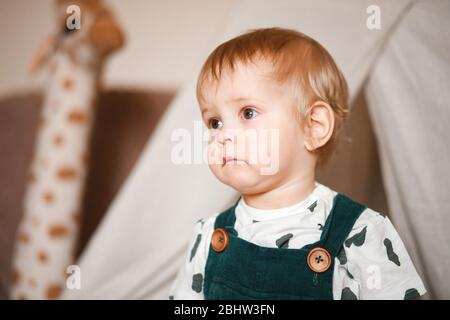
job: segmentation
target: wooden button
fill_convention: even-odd
[[[219,253],[226,249],[226,246],[227,248],[229,242],[229,238],[228,234],[226,230],[222,228],[218,228],[216,229],[215,229],[212,235],[211,241],[211,245],[214,250]]]
[[[311,270],[317,273],[321,273],[327,271],[330,267],[332,262],[330,253],[325,249],[324,248],[316,247],[310,251],[308,255],[307,260],[308,265]]]

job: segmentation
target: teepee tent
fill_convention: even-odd
[[[223,32],[211,45],[211,50],[221,42],[249,29],[275,26],[292,28],[303,32],[318,40],[328,49],[342,69],[348,81],[353,101],[362,91],[366,96],[379,151],[384,186],[389,205],[389,213],[426,285],[430,298],[450,298],[450,286],[445,273],[450,267],[450,227],[448,191],[450,155],[447,146],[450,139],[450,94],[448,88],[450,81],[450,3],[446,1],[381,0],[377,2],[381,20],[381,28],[368,28],[372,1],[360,0],[335,1],[331,0],[309,1],[304,0],[270,1],[245,0],[237,2],[230,10]],[[196,70],[178,93],[149,141],[138,162],[78,262],[82,272],[82,286],[80,290],[66,290],[64,298],[166,299],[171,285],[188,249],[187,244],[196,220],[224,209],[236,199],[238,193],[216,181],[205,164],[177,165],[170,160],[173,147],[172,132],[183,127],[194,136],[194,124],[200,117],[195,96],[195,82],[200,67],[208,52],[199,58]]]

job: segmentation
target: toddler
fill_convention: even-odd
[[[208,145],[208,163],[211,171],[222,182],[238,191],[241,196],[232,207],[196,223],[186,258],[171,288],[170,299],[412,299],[424,294],[426,290],[399,236],[389,218],[317,182],[314,176],[317,166],[323,164],[332,154],[348,112],[348,88],[343,75],[328,52],[316,41],[297,31],[279,28],[269,28],[250,31],[220,45],[210,54],[199,75],[197,86],[197,96],[203,120],[210,134]]]

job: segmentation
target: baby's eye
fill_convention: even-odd
[[[221,121],[218,119],[214,118],[209,120],[209,127],[213,129],[218,129],[222,127],[223,125],[222,121]]]
[[[248,107],[243,110],[243,117],[248,120],[249,119],[251,119],[257,116],[258,114],[259,113],[255,110],[251,108],[248,108]]]

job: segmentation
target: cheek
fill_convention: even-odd
[[[275,116],[260,124],[261,129],[258,132],[258,150],[261,151],[261,156],[275,160],[277,159],[284,160],[289,160],[290,156],[300,150],[304,140],[304,135],[299,125],[286,117]]]
[[[300,149],[304,142],[304,134],[300,126],[296,123],[291,121],[289,124],[285,126],[280,128],[280,144],[283,148],[288,149],[293,152]]]
[[[286,153],[290,153],[295,154],[299,149],[301,145],[302,137],[298,135],[298,133],[294,131],[281,131],[280,134],[280,151]]]
[[[253,164],[259,164],[267,162],[267,158],[270,158],[272,154],[276,154],[279,142],[279,126],[276,117],[270,116],[266,116],[253,122],[248,126],[249,134],[246,135],[245,140],[245,144],[248,157],[247,158]]]
[[[269,158],[271,162],[271,166],[279,170],[275,172],[282,175],[296,163],[300,163],[303,156],[302,150],[304,149],[303,144],[304,136],[299,127],[294,123],[277,128],[275,135],[271,135],[271,139],[269,139],[269,143],[268,150],[270,150]]]

